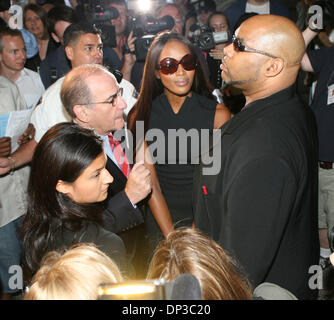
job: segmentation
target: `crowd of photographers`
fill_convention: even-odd
[[[199,62],[203,68],[203,73],[212,85],[217,103],[224,103],[235,116],[245,104],[245,98],[241,91],[224,83],[221,74],[221,63],[224,57],[224,48],[231,43],[234,32],[247,18],[259,14],[274,14],[293,19],[301,30],[308,48],[321,48],[306,53],[303,59],[297,83],[297,89],[305,102],[311,105],[316,117],[319,137],[319,220],[320,264],[323,269],[330,267],[330,233],[334,225],[334,193],[332,197],[334,152],[331,141],[334,136],[332,110],[326,107],[334,104],[334,68],[332,56],[334,8],[330,1],[299,1],[294,15],[279,1],[252,1],[248,0],[224,1],[203,0],[193,2],[185,0],[161,1],[154,7],[154,14],[148,13],[139,14],[128,8],[126,0],[111,0],[43,1],[4,1],[0,3],[0,79],[2,90],[12,105],[4,107],[0,103],[0,115],[14,111],[34,108],[41,102],[61,106],[59,94],[64,77],[71,69],[86,63],[103,64],[112,72],[123,91],[123,97],[127,104],[124,114],[128,114],[135,102],[141,89],[145,60],[150,46],[157,36],[168,31],[182,35],[193,43]],[[0,169],[8,168],[7,174],[0,176],[0,212],[8,210],[0,216],[0,287],[7,298],[17,292],[8,287],[9,276],[8,268],[13,265],[20,265],[21,254],[20,241],[15,231],[26,212],[24,197],[28,176],[27,167],[19,168],[30,160],[41,135],[37,124],[43,120],[48,127],[58,122],[71,120],[66,118],[56,119],[56,107],[50,113],[54,119],[48,120],[41,114],[34,112],[31,118],[36,128],[30,124],[18,141],[20,157],[12,158],[11,140],[0,135],[0,158],[7,157],[8,163],[0,162]],[[87,50],[94,51],[88,62],[70,50],[73,39],[67,34],[76,32],[75,26],[83,22],[91,27],[86,33],[101,35],[102,43],[91,44]],[[20,32],[11,28],[10,6],[14,4],[22,6],[23,24]],[[250,283],[240,275],[239,283],[242,294],[233,296],[232,299],[249,299],[253,297]],[[320,5],[323,10],[321,27],[306,14],[311,5]],[[54,253],[53,262],[45,260],[47,268],[51,268],[61,255]],[[229,4],[221,12],[219,3]],[[117,282],[123,280],[116,269]],[[210,242],[221,257],[220,249]],[[220,299],[224,294],[212,297]],[[316,71],[319,78],[312,77]],[[15,51],[15,58],[9,55]],[[39,279],[35,278],[35,288]]]

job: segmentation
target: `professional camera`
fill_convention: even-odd
[[[158,19],[153,18],[151,15],[139,15],[135,17],[130,17],[129,22],[129,29],[133,31],[133,35],[137,38],[135,42],[135,52],[137,61],[141,62],[145,60],[148,50],[151,44],[157,33],[164,30],[171,30],[174,26],[174,19],[168,15]],[[129,49],[125,45],[124,52],[129,53]]]
[[[192,42],[199,46],[202,50],[207,51],[211,50],[212,49],[216,46],[216,44],[227,42],[229,37],[228,36],[228,31],[214,32],[209,27],[205,26],[200,26],[196,24],[195,24],[190,27],[190,31],[189,35]]]
[[[94,25],[101,33],[101,38],[104,45],[110,47],[114,47],[118,44],[116,42],[116,38],[115,27],[111,23],[111,19],[116,19],[119,15],[118,9],[114,8],[105,9],[103,5],[104,0],[80,0],[78,5],[76,9],[78,12],[79,16],[85,16],[88,22]]]

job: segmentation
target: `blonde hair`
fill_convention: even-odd
[[[33,278],[32,283],[28,292],[25,296],[23,300],[97,300],[98,286],[103,283],[117,283],[123,281],[122,275],[114,262],[93,244],[81,244],[79,243],[69,248],[64,254],[54,251],[47,253],[42,262],[41,267]]]
[[[245,300],[252,299],[252,293],[251,286],[247,279],[241,275],[239,268],[235,261],[229,256],[224,251],[217,243],[198,231],[188,228],[179,228],[168,234],[167,238],[161,241],[157,247],[150,263],[147,278],[150,279],[163,278],[168,281],[172,281],[182,274],[188,273],[194,275],[199,281],[202,291],[202,298],[205,300]]]

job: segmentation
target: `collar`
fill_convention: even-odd
[[[277,104],[282,104],[282,108],[285,102],[291,99],[295,94],[295,85],[293,85],[280,91],[275,93],[268,97],[254,101],[250,103],[245,107],[229,121],[221,128],[223,134],[227,134],[231,133],[234,129],[238,127],[243,123],[249,121],[250,118]]]

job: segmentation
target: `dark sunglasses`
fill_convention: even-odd
[[[268,53],[255,49],[250,48],[243,44],[240,39],[233,35],[232,39],[233,47],[234,45],[234,50],[238,52],[251,52],[260,54],[265,55],[272,58],[277,58],[277,57]]]
[[[157,67],[162,73],[167,75],[175,73],[177,71],[179,64],[181,64],[184,70],[189,71],[194,70],[196,66],[196,62],[194,56],[191,54],[186,54],[186,55],[182,57],[180,61],[177,60],[173,58],[166,58],[160,61],[159,65]]]

